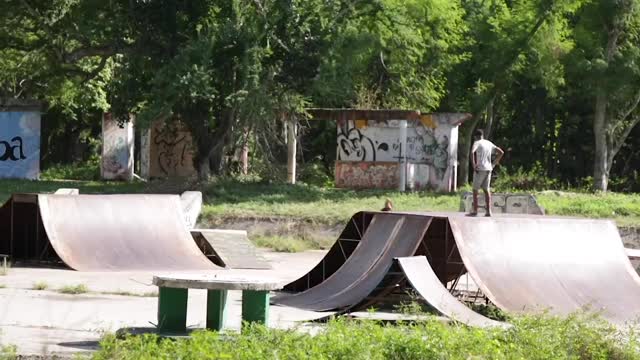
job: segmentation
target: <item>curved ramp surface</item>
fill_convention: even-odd
[[[585,307],[592,311],[599,311],[604,318],[619,324],[640,317],[640,279],[628,259],[616,227],[612,221],[568,218],[554,218],[535,216],[502,216],[491,218],[474,218],[451,214],[449,220],[461,256],[470,274],[487,297],[501,309],[517,313],[534,312],[547,308],[552,314],[565,315]]]
[[[374,290],[383,279],[391,266],[395,257],[413,255],[422,241],[431,221],[431,217],[405,215],[388,213],[375,215],[362,238],[362,246],[358,246],[344,264],[332,275],[323,282],[316,286],[300,293],[291,295],[281,295],[274,298],[273,302],[277,304],[296,307],[308,310],[321,311],[350,308],[356,305]]]
[[[404,257],[396,258],[399,264],[411,285],[426,302],[442,315],[457,321],[471,326],[482,327],[507,327],[507,324],[492,320],[475,312],[455,298],[443,285],[433,271],[426,257],[422,256],[415,256],[413,257]]]
[[[37,199],[43,225],[50,243],[61,260],[74,270],[89,271],[98,271],[177,270],[211,270],[218,269],[199,250],[186,227],[180,207],[180,198],[175,195],[45,195],[40,194]]]

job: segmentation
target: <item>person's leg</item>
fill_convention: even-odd
[[[492,215],[491,204],[492,204],[491,199],[491,193],[489,189],[485,189],[484,191],[485,197],[486,211],[485,216],[490,216]]]
[[[470,214],[469,215],[473,216],[477,215],[478,209],[478,192],[480,188],[480,177],[478,171],[474,171],[473,176],[472,186],[473,194],[472,209]]]
[[[486,175],[486,177],[483,183],[483,188],[485,195],[485,201],[486,211],[485,216],[492,216],[492,207],[491,194],[490,187],[491,173],[489,170]]]
[[[471,214],[477,214],[478,212],[478,190],[474,189],[473,190],[473,197],[472,210]]]

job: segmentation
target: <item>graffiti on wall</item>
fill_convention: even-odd
[[[158,122],[153,125],[150,132],[149,146],[150,156],[149,162],[150,167],[149,176],[153,177],[184,176],[193,176],[196,172],[193,162],[193,140],[191,135],[187,129],[179,122],[172,121],[167,123]]]
[[[36,179],[39,177],[40,165],[40,114],[37,112],[11,112],[0,112],[0,177],[5,178],[15,178]]]
[[[337,161],[365,161],[388,162],[399,162],[403,153],[397,125],[398,121],[391,121],[380,123],[372,123],[367,126],[363,126],[357,121],[348,121],[338,125],[337,147]],[[452,127],[442,127],[438,129],[437,123],[421,121],[409,121],[407,127],[406,150],[406,158],[407,162],[419,164],[427,164],[433,167],[435,176],[439,179],[443,179],[450,163],[449,154],[450,139],[448,132]]]
[[[108,113],[103,116],[102,130],[103,138],[102,167],[102,178],[110,180],[131,180],[133,176],[133,141],[133,124],[130,122],[126,122],[120,126],[117,120],[112,118],[110,114]]]

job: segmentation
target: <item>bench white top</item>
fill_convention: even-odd
[[[261,291],[278,290],[282,288],[283,284],[276,279],[263,277],[245,276],[226,274],[199,273],[191,274],[180,274],[158,275],[153,277],[153,284],[160,287],[177,288],[219,290],[248,290]]]

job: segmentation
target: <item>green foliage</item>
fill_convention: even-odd
[[[17,351],[17,347],[14,345],[6,345],[0,344],[0,360],[13,360],[18,359]]]
[[[317,162],[311,162],[303,165],[298,173],[298,180],[303,182],[307,184],[322,187],[332,187],[334,184],[334,179],[332,175],[327,170],[323,163]]]
[[[74,295],[83,294],[89,292],[89,290],[86,285],[82,284],[77,284],[79,285],[68,285],[63,287],[59,289],[58,290],[59,293],[66,294]]]
[[[492,184],[493,190],[499,192],[530,191],[541,191],[549,189],[560,189],[561,187],[558,180],[550,178],[547,176],[543,168],[539,164],[530,170],[525,170],[521,167],[511,174],[504,168],[500,168],[494,172],[496,176]]]
[[[41,172],[40,179],[43,180],[71,180],[94,181],[100,180],[100,158],[95,157],[85,162],[69,164],[59,164],[53,165]]]
[[[324,330],[313,336],[300,331],[270,329],[257,325],[250,326],[242,333],[194,332],[190,339],[160,339],[153,335],[129,336],[122,341],[111,335],[104,338],[101,343],[101,350],[92,356],[95,360],[118,359],[271,359],[276,358],[303,359],[476,359],[640,359],[637,338],[614,328],[595,317],[577,314],[566,318],[542,316],[519,317],[512,319],[513,327],[509,329],[483,329],[446,325],[436,319],[393,325],[385,325],[372,321],[336,319],[330,321]]]
[[[508,315],[494,305],[492,304],[472,304],[471,307],[472,310],[488,318],[498,321],[508,321]]]

